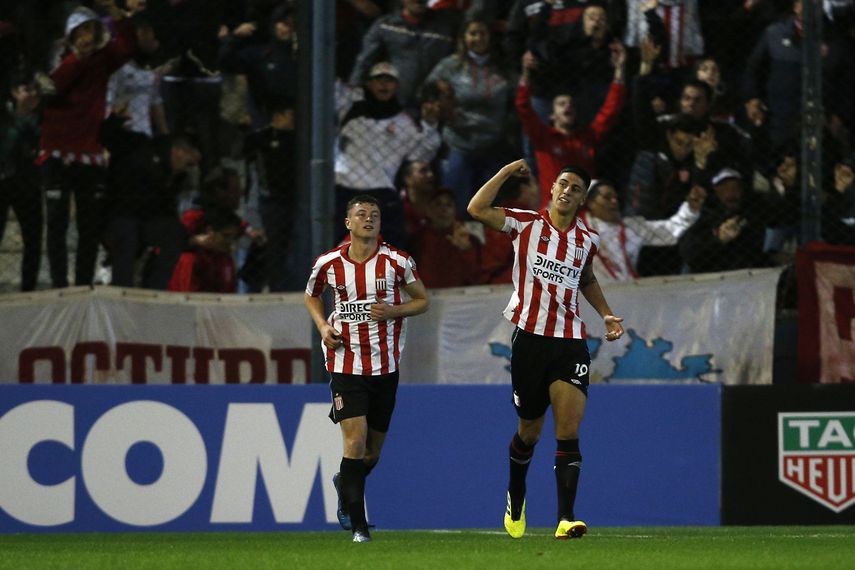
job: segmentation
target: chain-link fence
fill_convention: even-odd
[[[674,0],[470,0],[337,1],[336,50],[334,189],[333,212],[334,242],[345,239],[345,204],[355,195],[372,194],[381,206],[383,239],[412,253],[429,288],[510,282],[513,256],[508,238],[469,219],[465,206],[476,190],[509,161],[525,157],[533,174],[506,182],[495,204],[537,210],[550,207],[553,183],[563,165],[583,167],[594,180],[581,216],[584,224],[601,234],[595,269],[600,281],[789,264],[802,237],[802,50],[814,37],[802,26],[802,2],[787,0],[726,1]],[[309,9],[309,2],[120,1],[120,6],[101,0],[82,4],[35,2],[5,9],[2,18],[4,104],[2,125],[0,288],[4,291],[97,283],[188,291],[247,292],[301,290],[309,271],[289,255],[301,226],[297,213],[298,127],[309,123],[295,111],[304,85],[299,72],[298,10]],[[855,18],[851,0],[809,4],[823,19],[821,36],[822,150],[820,236],[833,243],[855,244],[855,215],[851,139],[855,118]]]

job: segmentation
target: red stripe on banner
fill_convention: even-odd
[[[371,349],[368,323],[359,323],[357,327],[359,342],[360,357],[362,366],[361,375],[372,375]],[[356,300],[367,300],[366,273],[366,264],[362,263],[354,264],[355,272]]]
[[[810,243],[796,251],[796,270],[798,289],[799,319],[798,350],[798,379],[800,383],[817,383],[820,377],[820,328],[818,298],[816,283],[815,262],[818,244]]]
[[[796,268],[799,302],[798,368],[798,380],[802,383],[833,382],[852,382],[855,368],[855,348],[852,344],[851,333],[852,322],[855,318],[855,303],[853,299],[855,283],[835,282],[834,275],[839,275],[843,267],[855,272],[855,248],[812,242],[800,248],[796,255]],[[816,266],[819,262],[840,268],[829,267],[819,271]],[[820,295],[820,282],[829,294]],[[831,346],[822,345],[826,340]],[[827,364],[832,369],[824,369]]]

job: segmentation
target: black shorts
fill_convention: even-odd
[[[589,381],[590,357],[586,341],[581,339],[569,339],[549,337],[532,334],[518,328],[512,334],[511,372],[513,391],[513,402],[519,417],[523,419],[537,419],[544,415],[550,403],[549,388],[552,383],[559,380],[569,383],[579,389],[587,396]]]
[[[396,371],[389,374],[372,376],[331,373],[330,387],[332,399],[332,404],[329,416],[332,421],[336,423],[349,418],[365,416],[369,428],[384,433],[388,431],[391,418],[395,405],[399,377],[399,373]]]

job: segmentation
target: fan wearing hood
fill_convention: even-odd
[[[93,281],[98,245],[104,222],[101,213],[106,175],[104,150],[98,138],[99,128],[106,115],[106,97],[108,81],[111,75],[135,54],[137,46],[135,31],[112,0],[98,0],[97,5],[112,16],[117,36],[111,40],[109,32],[95,12],[85,7],[78,7],[68,17],[65,28],[67,52],[51,75],[54,94],[45,100],[37,162],[41,167],[46,200],[48,256],[53,287],[60,288],[69,286],[66,235],[69,223],[71,195],[74,195],[78,241],[75,274],[75,285],[90,285]]]

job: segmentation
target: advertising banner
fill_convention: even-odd
[[[342,449],[339,428],[329,420],[330,400],[328,386],[0,386],[0,532],[340,530],[336,516],[337,500],[331,477],[339,470]],[[593,385],[581,435],[583,465],[576,511],[590,525],[714,525],[719,523],[720,386],[619,386]],[[517,423],[508,386],[402,386],[382,457],[367,482],[367,513],[377,530],[416,528],[501,528],[506,499],[509,443]],[[552,422],[548,419],[528,473],[527,518],[532,527],[551,527],[555,522],[554,438]]]
[[[855,248],[818,243],[811,243],[799,249],[796,258],[796,266],[798,278],[799,316],[798,366],[800,382],[842,383],[855,381],[855,268]]]
[[[301,293],[281,295],[186,295],[99,287],[0,297],[0,321],[16,325],[0,328],[0,382],[36,383],[205,384],[297,384],[308,382],[313,326],[304,307]],[[771,384],[774,334],[775,294],[779,269],[642,280],[632,283],[607,285],[604,289],[613,310],[621,317],[627,334],[617,342],[603,342],[603,322],[584,300],[581,305],[589,336],[592,382],[625,383],[682,383]],[[510,285],[431,291],[431,310],[409,320],[400,381],[421,384],[509,384],[511,324],[501,315],[511,295]]]
[[[582,316],[587,326],[592,382],[627,383],[681,383],[770,384],[772,376],[776,287],[780,274],[779,268],[681,277],[640,279],[636,282],[604,285],[603,289],[613,311],[624,319],[625,336],[617,342],[604,342],[605,329],[601,319],[585,301],[580,302]],[[410,332],[413,343],[404,358],[402,377],[411,382],[465,383],[470,382],[509,383],[510,343],[513,326],[501,315],[513,291],[509,287],[459,289],[457,294],[433,294],[431,311],[413,320]],[[423,376],[422,371],[431,371],[433,375]]]
[[[723,498],[722,520],[724,524],[746,525],[811,524],[855,524],[855,393],[854,386],[814,385],[724,387],[722,408]]]

